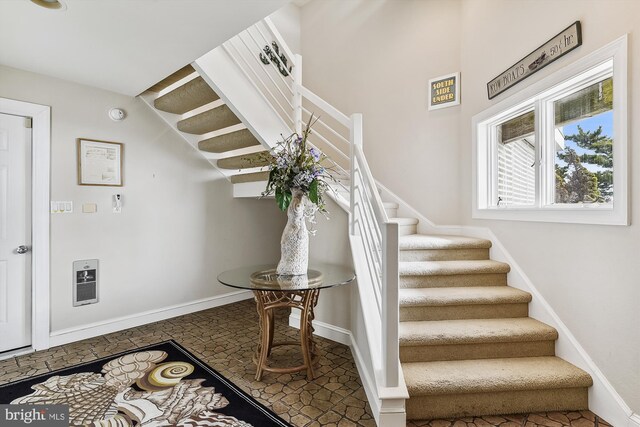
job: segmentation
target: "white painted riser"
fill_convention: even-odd
[[[399,236],[403,236],[407,235],[416,234],[417,232],[417,225],[399,225],[398,230],[399,232]]]

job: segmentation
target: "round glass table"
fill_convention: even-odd
[[[226,271],[218,275],[218,281],[224,285],[236,288],[253,290],[259,316],[260,338],[253,360],[257,367],[255,379],[259,381],[264,371],[279,373],[290,373],[306,370],[308,380],[314,379],[314,368],[319,358],[313,336],[314,329],[312,325],[314,310],[318,300],[320,290],[350,283],[356,278],[351,268],[331,264],[315,263],[310,265],[306,275],[279,275],[275,273],[275,265],[260,265],[248,266]],[[283,342],[274,344],[274,310],[279,308],[295,308],[301,310],[300,323],[300,342]],[[304,362],[300,365],[289,367],[273,367],[268,364],[268,358],[273,347],[286,345],[300,345]]]

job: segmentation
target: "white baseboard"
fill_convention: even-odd
[[[389,399],[384,402],[380,399],[376,383],[367,367],[367,363],[362,355],[351,331],[324,322],[313,320],[313,326],[315,335],[349,346],[368,401],[377,424],[380,427],[405,427],[406,423],[406,414],[404,410],[404,401],[405,395],[400,397],[396,396]],[[300,313],[294,312],[289,317],[289,326],[299,328],[300,320]]]
[[[352,344],[351,332],[349,330],[319,321],[313,320],[314,334],[321,337],[349,346]],[[300,322],[300,313],[296,311],[291,313],[289,317],[289,326],[299,328]]]
[[[12,350],[1,353],[0,354],[0,361],[24,355],[35,352],[36,350],[31,346],[29,346],[29,347],[17,349],[18,350]]]
[[[185,303],[148,311],[127,316],[120,317],[76,327],[51,332],[49,343],[51,347],[66,344],[147,324],[163,320],[244,300],[253,298],[253,294],[249,291],[237,291]]]
[[[630,416],[629,420],[628,427],[640,427],[640,414],[634,413]]]
[[[383,389],[382,399],[374,379],[367,368],[367,362],[365,361],[353,335],[349,332],[351,341],[350,346],[359,375],[366,395],[377,425],[380,427],[406,427],[406,421],[405,399],[409,397],[406,394],[406,386],[402,380],[401,387],[393,389]]]

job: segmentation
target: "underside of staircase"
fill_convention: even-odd
[[[268,171],[264,170],[271,160],[267,150],[224,102],[220,97],[192,66],[188,65],[177,71],[149,89],[141,96],[151,106],[191,144],[196,148],[235,185],[239,185],[267,181]]]
[[[406,402],[407,419],[413,420],[563,410],[588,409],[588,390],[593,381],[586,372],[555,356],[556,330],[550,326],[528,317],[528,305],[532,298],[529,293],[508,286],[507,277],[511,266],[490,259],[491,241],[468,237],[418,234],[418,219],[399,217],[397,203],[383,203],[390,221],[398,223],[399,245],[400,360],[410,398]],[[234,186],[250,184],[263,188],[268,175],[265,169],[270,160],[268,151],[196,71],[188,65],[148,90],[141,97],[151,106],[191,144],[230,179]]]
[[[588,389],[593,381],[586,372],[555,356],[555,342],[558,332],[550,326],[528,317],[528,304],[532,298],[530,294],[506,285],[510,265],[488,259],[491,241],[467,237],[413,234],[400,237],[400,358],[410,398],[406,403],[407,419],[425,419],[565,410],[588,409]]]

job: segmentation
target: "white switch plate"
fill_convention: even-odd
[[[97,204],[93,203],[84,203],[82,206],[82,212],[85,213],[96,213],[97,211]]]
[[[53,214],[66,213],[73,213],[73,202],[71,201],[51,201],[50,203],[51,209],[51,213]]]

